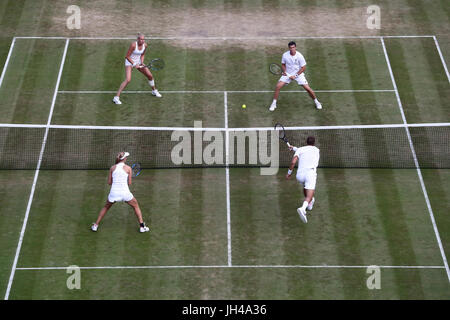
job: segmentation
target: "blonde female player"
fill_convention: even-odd
[[[125,164],[125,163],[129,154],[128,152],[120,152],[116,158],[115,165],[110,168],[108,179],[108,184],[112,186],[106,203],[100,212],[96,222],[91,227],[91,231],[97,231],[99,223],[107,212],[116,201],[124,201],[132,207],[138,219],[140,226],[139,232],[148,232],[149,228],[145,224],[143,220],[141,211],[138,202],[130,191],[128,186],[131,185],[132,178],[132,168]]]
[[[148,82],[152,89],[152,95],[158,97],[162,97],[156,88],[153,76],[149,69],[144,64],[144,59],[145,53],[147,49],[147,45],[145,42],[145,38],[143,34],[139,33],[136,42],[131,43],[125,58],[125,68],[126,78],[121,84],[118,90],[116,95],[113,99],[114,103],[119,105],[123,103],[120,100],[120,95],[121,93],[131,80],[131,73],[133,68],[135,68],[147,77]]]

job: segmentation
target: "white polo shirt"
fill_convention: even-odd
[[[295,55],[293,57],[290,53],[290,51],[286,51],[282,56],[282,58],[281,63],[286,65],[286,73],[290,75],[295,75],[300,69],[301,68],[306,65],[306,62],[302,54],[297,51]]]
[[[317,147],[308,145],[298,148],[297,149],[293,157],[297,156],[299,158],[298,169],[299,171],[303,169],[315,169],[318,167],[320,156],[320,151]]]

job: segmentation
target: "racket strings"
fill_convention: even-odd
[[[278,75],[282,73],[282,70],[280,66],[274,63],[272,63],[271,65],[270,63],[269,69],[271,73]]]

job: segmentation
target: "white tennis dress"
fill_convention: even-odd
[[[295,151],[294,158],[296,155],[299,159],[298,168],[296,178],[301,184],[303,184],[305,189],[315,190],[317,175],[316,171],[319,161],[320,155],[320,151],[317,147],[308,145],[299,148]]]
[[[108,196],[108,201],[112,203],[120,201],[128,201],[132,200],[134,196],[130,191],[128,185],[128,175],[123,168],[125,164],[123,162],[116,164],[116,167],[112,174],[112,186],[110,192]]]
[[[138,44],[136,41],[136,46],[134,50],[131,54],[130,57],[134,64],[135,63],[141,63],[141,57],[145,50],[145,45],[143,45],[141,50],[138,49]],[[132,65],[125,57],[125,66],[132,66]]]

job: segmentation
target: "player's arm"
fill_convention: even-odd
[[[147,48],[147,44],[145,44],[145,48],[141,56],[141,66],[144,66],[144,58]]]
[[[286,179],[290,179],[291,176],[296,163],[297,163],[298,159],[298,156],[294,156],[292,160],[286,176]]]
[[[131,56],[131,55],[135,48],[135,43],[133,42],[130,46],[128,50],[125,58],[133,65],[134,68],[135,66],[135,65],[130,56]]]
[[[115,166],[114,166],[110,168],[108,176],[108,185],[112,185],[112,173],[114,170]]]
[[[128,185],[131,185],[132,183],[132,170],[130,166],[126,166],[126,168],[128,175]]]
[[[304,65],[304,66],[300,68],[301,69],[297,72],[296,76],[298,76],[306,70],[306,65]]]
[[[282,75],[285,76],[287,75],[286,70],[286,64],[282,63],[281,65],[282,71]]]

